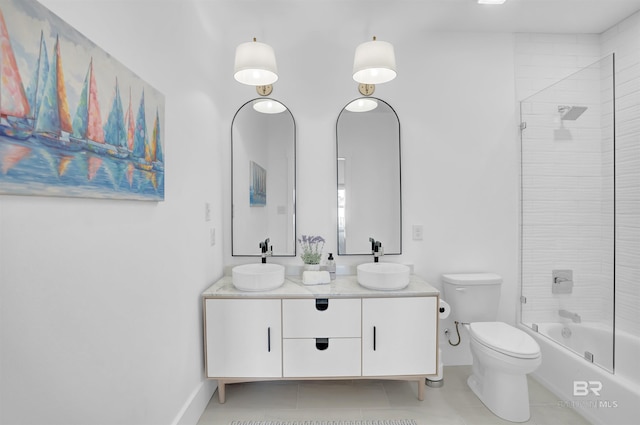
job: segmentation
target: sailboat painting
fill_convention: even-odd
[[[164,201],[165,146],[164,141],[164,95],[157,90],[35,0],[0,0],[0,194],[74,197],[152,201]]]

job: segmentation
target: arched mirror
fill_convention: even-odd
[[[401,181],[400,124],[396,113],[390,105],[377,98],[365,97],[350,102],[341,112],[338,118],[336,128],[337,151],[338,255],[367,255],[371,253],[370,236],[382,243],[384,254],[401,254],[402,249],[401,196]]]
[[[278,101],[266,97],[247,102],[236,112],[232,124],[231,151],[232,163],[232,256],[261,256],[259,243],[269,237],[274,256],[296,256],[295,194],[296,182],[296,132],[294,118],[288,108]]]

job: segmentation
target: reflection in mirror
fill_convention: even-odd
[[[366,255],[371,254],[370,236],[381,242],[384,254],[401,254],[401,193],[400,170],[400,126],[398,117],[390,105],[379,99],[369,97],[354,100],[341,111],[336,125],[337,151],[337,172],[338,186],[337,190],[338,210],[338,255]]]
[[[281,103],[272,99],[264,98],[251,100],[245,104],[237,111],[232,123],[231,153],[232,159],[232,256],[261,256],[260,242],[268,238],[273,249],[273,256],[296,256],[295,211],[295,153],[296,135],[294,118],[290,111]]]

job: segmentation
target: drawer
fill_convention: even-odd
[[[283,299],[283,338],[354,337],[359,338],[361,334],[361,299],[328,299]]]
[[[302,339],[283,339],[283,377],[332,377],[355,376],[361,376],[361,338],[306,338]]]

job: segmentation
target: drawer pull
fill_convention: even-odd
[[[329,304],[329,300],[325,298],[319,298],[315,300],[315,305],[317,310],[320,311],[324,311],[328,309]]]
[[[271,350],[271,330],[269,326],[267,330],[268,344],[268,352],[272,351]]]
[[[327,338],[316,338],[316,346],[317,350],[322,351],[326,350],[328,348],[329,344],[329,339]]]
[[[373,350],[376,351],[376,328],[374,325],[373,330]]]

